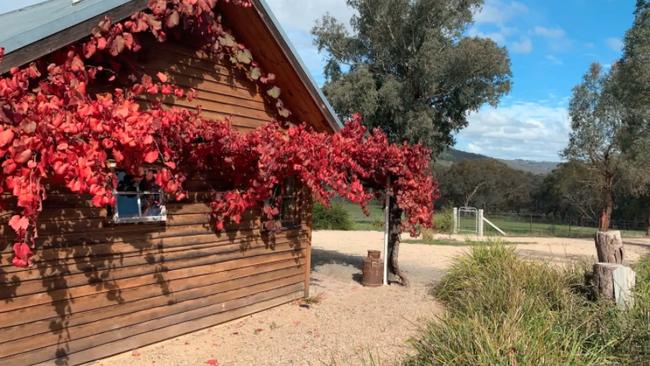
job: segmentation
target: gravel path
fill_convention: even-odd
[[[435,246],[404,243],[400,251],[400,261],[412,282],[410,289],[393,286],[374,288],[363,288],[358,282],[363,257],[368,249],[382,249],[383,237],[381,232],[347,232],[325,231],[314,233],[311,294],[320,301],[308,307],[296,303],[285,305],[229,323],[179,337],[134,351],[93,363],[94,366],[143,365],[358,365],[372,358],[384,364],[393,364],[408,352],[407,339],[416,334],[418,320],[431,318],[443,311],[441,307],[428,293],[429,284],[441,277],[455,257],[467,252],[468,246]],[[507,241],[518,243],[517,248],[523,257],[566,263],[595,256],[595,249],[591,240],[546,238],[508,238]],[[626,243],[627,257],[633,262],[650,248],[650,240],[636,239]],[[462,241],[465,237],[453,237]]]

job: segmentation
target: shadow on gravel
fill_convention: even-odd
[[[351,255],[331,250],[328,250],[313,248],[312,253],[311,269],[316,272],[345,281],[351,279],[357,283],[361,283],[362,277],[363,257],[355,255]]]
[[[328,264],[336,264],[348,266],[351,266],[359,270],[362,270],[363,262],[363,257],[355,255],[351,255],[330,250],[325,250],[321,249],[313,248],[312,253],[311,269],[316,270],[320,266]]]

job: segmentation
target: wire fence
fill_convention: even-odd
[[[486,213],[485,216],[498,227],[511,236],[539,236],[562,237],[592,237],[597,229],[598,225],[591,220],[581,219],[560,218],[547,215],[537,214],[497,213]],[[631,237],[641,237],[646,235],[646,223],[638,221],[638,222],[618,220],[612,222],[611,230],[621,230],[624,236]],[[498,233],[492,228],[486,225],[485,230],[485,235],[497,235]]]

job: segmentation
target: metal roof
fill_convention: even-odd
[[[51,0],[30,6],[0,15],[0,23],[2,27],[0,34],[0,46],[5,48],[5,53],[8,54],[21,48],[39,41],[64,30],[131,1],[132,0],[84,0],[73,3],[73,0]]]
[[[17,51],[102,15],[129,3],[142,4],[142,9],[146,7],[144,0],[51,0],[33,5],[4,14],[0,14],[0,23],[2,27],[0,34],[0,46],[5,48],[6,63],[10,63],[12,53],[20,54]],[[264,0],[253,0],[254,5],[285,54],[325,116],[334,130],[341,129],[342,125],[331,105],[311,76],[306,67],[269,7]],[[62,44],[49,44],[47,50],[51,51],[77,40],[75,36],[61,37]],[[32,60],[18,57],[17,59],[24,63]],[[3,68],[21,65],[8,65],[4,64]]]

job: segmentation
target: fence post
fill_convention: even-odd
[[[483,209],[479,209],[478,214],[478,219],[479,223],[478,230],[478,235],[481,239],[484,235],[484,211]]]
[[[533,215],[531,214],[529,215],[530,219],[530,227],[529,234],[532,235],[533,233]]]
[[[454,207],[453,210],[453,234],[457,234],[458,232],[458,223],[459,225],[458,218],[458,208]]]

